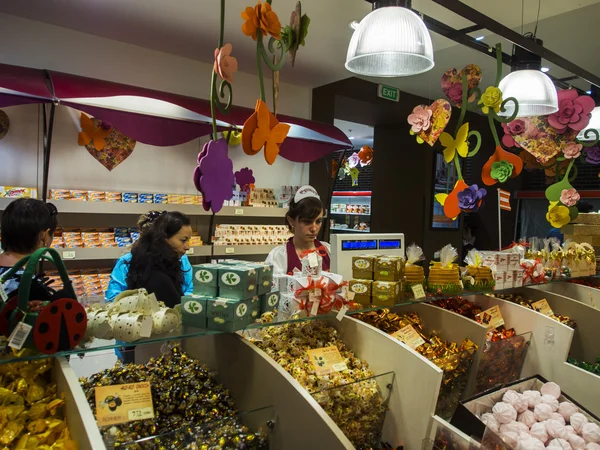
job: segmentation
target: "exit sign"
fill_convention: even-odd
[[[388,100],[392,101],[399,102],[399,89],[397,88],[380,84],[379,86],[378,84],[378,97]]]

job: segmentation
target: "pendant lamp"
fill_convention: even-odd
[[[519,104],[518,117],[524,117],[549,115],[559,111],[557,91],[551,79],[541,71],[541,57],[530,52],[514,44],[512,58],[511,73],[502,79],[499,86],[504,98],[515,97]],[[506,111],[498,113],[502,116],[512,116],[515,108],[513,102],[508,102],[505,107]],[[542,40],[533,38],[537,44],[543,45]]]
[[[349,44],[345,66],[347,70],[360,75],[378,77],[399,77],[419,74],[430,70],[434,67],[433,48],[430,34],[426,26],[420,17],[410,9],[411,0],[371,0],[374,9],[358,24]]]
[[[591,114],[591,118],[589,123],[587,127],[578,134],[577,139],[581,141],[592,141],[596,139],[596,135],[590,132],[587,138],[585,136],[585,131],[589,129],[595,129],[600,135],[600,106],[598,106],[600,103],[600,88],[592,84],[591,89],[588,93],[594,100],[597,106],[592,110]]]

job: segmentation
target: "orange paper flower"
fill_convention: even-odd
[[[444,212],[445,216],[449,218],[454,219],[460,215],[461,211],[459,205],[458,197],[458,193],[461,192],[469,187],[462,179],[457,181],[454,188],[450,194],[446,198],[443,204],[444,208]]]
[[[361,164],[361,166],[365,166],[370,164],[373,158],[373,154],[374,152],[372,148],[368,146],[364,145],[358,153],[358,156],[360,160]]]
[[[233,83],[233,74],[238,70],[238,66],[237,59],[231,56],[232,46],[231,44],[227,43],[220,49],[215,49],[214,55],[215,59],[214,66],[214,71],[224,80],[230,83]]]
[[[254,8],[248,6],[241,14],[242,19],[245,21],[242,25],[242,31],[245,35],[250,36],[256,41],[259,28],[263,36],[269,35],[278,40],[280,39],[281,25],[277,15],[272,9],[270,4],[266,2],[262,3],[259,1]]]
[[[280,123],[274,115],[269,110],[267,104],[260,100],[257,101],[255,112],[245,121],[242,132],[242,147],[245,153],[249,155],[254,155],[264,148],[265,159],[268,164],[272,165],[279,154],[280,146],[284,141],[290,129],[290,125]]]
[[[90,118],[81,112],[80,123],[82,130],[78,136],[78,144],[81,146],[85,146],[93,142],[94,148],[98,151],[102,150],[105,146],[105,138],[111,133],[111,128],[109,127],[105,129],[101,127],[96,127]]]
[[[482,169],[482,174],[481,174],[483,183],[489,186],[496,184],[498,182],[498,178],[492,178],[492,164],[504,161],[512,166],[512,171],[509,177],[513,178],[519,175],[523,168],[523,160],[518,156],[506,151],[501,147],[497,145],[495,152],[488,160]]]

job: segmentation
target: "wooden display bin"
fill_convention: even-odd
[[[600,285],[595,288],[574,283],[566,282],[554,282],[546,284],[530,287],[533,289],[557,294],[579,301],[596,309],[600,310]],[[588,278],[592,282],[600,283],[600,279],[592,278]]]

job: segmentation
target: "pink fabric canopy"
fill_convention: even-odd
[[[58,101],[62,104],[85,112],[100,120],[106,121],[126,135],[137,141],[152,145],[163,146],[178,145],[209,134],[212,130],[209,101],[150,89],[57,72],[40,70],[0,64],[0,107],[31,103]],[[278,120],[291,125],[290,133],[281,147],[280,156],[295,162],[311,162],[342,148],[349,148],[352,144],[342,131],[331,125],[287,116],[279,115]],[[222,130],[234,125],[241,127],[254,110],[233,105],[228,115],[218,115],[218,127]]]

